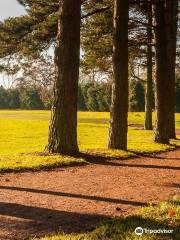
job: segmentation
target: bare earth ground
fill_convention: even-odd
[[[171,152],[125,160],[116,160],[102,161],[89,165],[79,167],[55,169],[56,170],[41,172],[32,172],[4,174],[0,174],[0,240],[8,240],[13,239],[20,240],[25,239],[31,235],[35,235],[39,236],[59,231],[70,232],[79,232],[86,230],[90,230],[98,221],[114,216],[119,216],[128,214],[149,202],[156,203],[161,200],[167,199],[171,195],[180,194],[180,150],[176,150]]]

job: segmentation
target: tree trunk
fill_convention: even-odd
[[[111,113],[109,135],[109,145],[108,145],[110,149],[118,149],[127,150],[127,142],[128,120],[128,19],[129,5],[129,1],[119,0],[114,0],[114,22],[113,45],[113,85],[112,96]]]
[[[148,42],[147,51],[147,81],[145,99],[145,119],[144,128],[147,130],[151,130],[153,129],[152,120],[153,99],[153,80],[152,73],[153,69],[152,58],[152,6],[150,2],[148,5],[148,18],[147,37]]]
[[[170,87],[169,89],[170,93],[169,104],[169,137],[174,139],[176,138],[175,125],[175,77],[176,57],[176,46],[177,38],[176,40],[177,34],[177,26],[178,6],[178,0],[165,0],[167,1],[166,10],[166,27],[168,47],[167,46],[168,62],[168,67]]]
[[[77,106],[78,86],[79,72],[80,50],[80,33],[81,11],[81,0],[62,0],[60,4],[59,22],[58,26],[57,45],[55,51],[55,58],[56,74],[54,88],[54,101],[51,116],[51,120],[49,130],[49,137],[48,141],[47,150],[52,153],[67,153],[69,154],[78,152],[77,135]]]
[[[168,107],[170,94],[169,96],[169,84],[168,71],[167,48],[166,30],[165,13],[165,1],[156,1],[154,5],[155,25],[156,23],[155,29],[156,51],[156,106],[156,121],[155,138],[155,142],[166,144],[170,143],[169,142],[169,112]]]

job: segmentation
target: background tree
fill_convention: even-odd
[[[78,110],[83,111],[87,110],[86,109],[86,105],[85,100],[82,89],[81,85],[79,85],[78,88],[78,103],[77,104]]]
[[[143,84],[139,81],[135,80],[130,82],[130,86],[129,103],[129,110],[132,112],[144,112],[145,106],[145,93]]]
[[[19,109],[21,106],[20,96],[19,89],[15,88],[13,88],[6,90],[7,92],[8,98],[7,96],[8,101],[7,108],[10,109]],[[43,105],[41,101],[41,109]],[[29,110],[29,107],[28,108]]]
[[[8,96],[6,91],[3,86],[0,86],[0,108],[2,109],[6,109],[8,105],[8,97],[6,96]]]
[[[32,109],[37,110],[44,109],[44,106],[37,89],[36,89],[32,87],[28,87],[24,88],[22,86],[19,90],[19,94],[20,108],[23,109],[28,109],[28,110]]]

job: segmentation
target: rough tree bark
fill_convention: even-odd
[[[176,138],[175,123],[175,78],[176,58],[176,52],[177,32],[178,10],[178,0],[166,0],[166,24],[167,40],[168,44],[167,48],[168,60],[169,84],[170,82],[169,89],[170,93],[169,104],[169,137],[174,139]]]
[[[48,144],[46,148],[47,151],[53,153],[66,153],[70,154],[78,152],[77,135],[77,104],[78,86],[79,72],[80,50],[80,33],[81,11],[81,0],[62,0],[60,4],[59,19],[57,41],[57,45],[55,51],[55,58],[56,74],[54,88],[54,101],[51,116],[51,120],[49,130],[49,135]]]
[[[148,43],[147,50],[147,81],[146,85],[145,104],[145,116],[144,129],[148,130],[152,130],[153,129],[152,120],[153,99],[153,80],[152,73],[153,69],[152,58],[152,7],[151,2],[149,2],[148,7],[148,17],[147,36]]]
[[[168,107],[170,95],[169,92],[169,85],[168,70],[167,47],[166,27],[165,14],[165,1],[155,1],[154,6],[155,28],[156,53],[156,74],[155,85],[156,89],[155,93],[156,107],[156,117],[155,138],[155,142],[166,144],[170,143],[169,142],[169,107]]]
[[[112,97],[111,112],[110,121],[109,138],[109,142],[108,147],[111,149],[120,149],[127,150],[127,142],[128,120],[128,25],[129,5],[129,1],[119,0],[114,0],[114,22],[113,45],[113,84]]]

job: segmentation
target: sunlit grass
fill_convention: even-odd
[[[47,143],[48,127],[48,121],[50,117],[50,111],[0,111],[0,171],[26,169],[49,167],[55,165],[68,165],[74,163],[79,163],[87,161],[81,157],[79,158],[75,158],[67,156],[54,155],[46,156],[35,154],[38,152],[43,152]],[[107,150],[108,138],[109,113],[79,112],[78,115],[78,138],[79,146],[81,151],[90,151],[92,155],[100,155],[108,157],[124,158],[125,157],[132,156],[134,151],[149,152],[155,152],[173,149],[175,146],[158,144],[153,142],[153,132],[151,131],[139,130],[140,125],[143,125],[143,113],[129,113],[129,124],[130,124],[128,136],[128,146],[129,152],[119,151],[113,151]],[[177,129],[180,129],[180,114],[176,114],[176,125]],[[180,141],[174,140],[170,143],[180,146]]]
[[[180,239],[180,220],[179,222],[180,216],[180,200],[178,197],[174,197],[168,201],[164,201],[155,206],[150,205],[146,207],[141,208],[137,214],[125,217],[121,217],[99,224],[93,232],[81,234],[59,234],[55,236],[41,238],[40,240],[140,240],[138,239],[147,240],[176,240]],[[164,229],[169,230],[173,230],[173,233],[163,234],[149,234],[145,233],[140,236],[137,236],[134,231],[135,231],[136,227],[141,227],[144,229],[153,230]]]
[[[45,156],[33,153],[34,154],[20,154],[4,155],[0,156],[0,172],[6,172],[14,170],[18,171],[22,170],[35,169],[33,170],[40,169],[48,169],[53,167],[68,166],[76,164],[82,164],[87,162],[82,158],[76,158],[69,156],[55,155]]]

